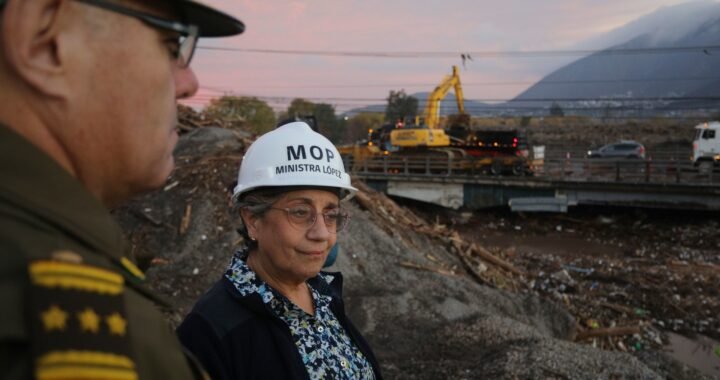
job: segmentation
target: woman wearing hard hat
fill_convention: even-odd
[[[341,293],[342,278],[339,273],[320,272],[339,232],[347,225],[348,217],[339,201],[357,190],[351,184],[338,152],[331,142],[302,122],[294,122],[280,127],[258,138],[247,151],[242,162],[233,196],[243,222],[242,232],[247,244],[234,255],[224,276],[197,303],[178,329],[180,340],[201,362],[215,379],[380,379],[379,366],[368,344],[345,315]]]

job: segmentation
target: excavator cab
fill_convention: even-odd
[[[391,143],[390,138],[392,131],[398,128],[404,128],[404,123],[399,127],[397,121],[395,124],[391,123],[387,123],[377,128],[369,130],[368,137],[368,145],[376,147],[384,152],[389,152],[396,151],[398,147],[394,147]]]

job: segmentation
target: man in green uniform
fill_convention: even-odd
[[[194,95],[199,85],[189,65],[198,38],[240,34],[245,27],[239,20],[190,0],[0,0],[0,379],[186,379],[200,374],[193,368],[155,304],[153,295],[142,287],[142,274],[126,257],[122,234],[107,210],[130,197],[162,185],[174,166],[172,152],[178,138],[176,131],[176,100]]]

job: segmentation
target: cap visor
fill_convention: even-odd
[[[185,17],[185,22],[198,26],[201,37],[217,37],[230,36],[240,34],[245,30],[245,25],[238,19],[222,12],[202,4],[192,1],[186,0],[179,3]]]

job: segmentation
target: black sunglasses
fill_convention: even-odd
[[[181,68],[188,67],[193,56],[196,48],[199,35],[199,28],[195,25],[187,25],[177,21],[166,19],[109,2],[101,0],[75,0],[79,2],[138,19],[149,26],[178,33],[180,36],[178,43],[178,50],[173,53]],[[4,4],[5,0],[0,0],[0,7]]]

